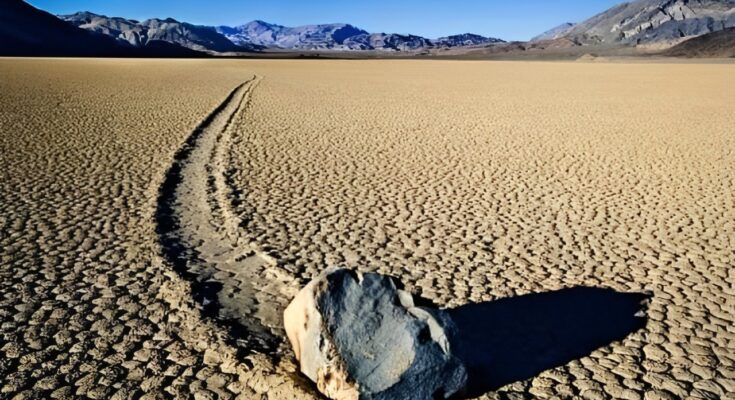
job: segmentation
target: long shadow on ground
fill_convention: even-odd
[[[649,296],[641,293],[621,293],[608,289],[576,287],[557,291],[528,295],[477,304],[471,304],[448,310],[458,328],[458,335],[452,346],[468,368],[468,397],[476,397],[510,383],[531,378],[544,371],[585,356],[597,349],[624,338],[629,334],[645,326],[646,318],[640,312]]]

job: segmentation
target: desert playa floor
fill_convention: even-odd
[[[296,289],[329,265],[340,265],[397,275],[412,292],[448,308],[581,286],[649,294],[645,326],[545,372],[518,375],[485,391],[484,398],[697,399],[735,398],[735,112],[735,76],[732,65],[438,61],[140,60],[2,59],[0,67],[0,398],[189,398],[316,398],[313,388],[298,375],[280,331],[280,312]],[[522,319],[530,333],[509,362],[534,364],[570,341],[547,330],[557,316],[572,336],[582,335],[616,312],[610,303],[595,304],[593,320],[583,301],[529,317],[523,313],[488,328],[489,337]]]

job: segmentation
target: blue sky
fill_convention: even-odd
[[[239,25],[254,19],[290,26],[318,23],[343,22],[350,23],[371,32],[410,33],[432,38],[453,34],[469,32],[511,40],[526,40],[535,35],[564,22],[578,22],[623,1],[621,0],[397,0],[371,0],[367,1],[331,0],[314,1],[304,0],[221,0],[217,1],[191,0],[129,0],[121,1],[99,0],[29,0],[32,5],[55,14],[65,14],[80,11],[90,11],[111,16],[118,16],[142,20],[153,17],[170,17],[191,23],[209,25]]]

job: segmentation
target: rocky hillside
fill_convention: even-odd
[[[667,50],[664,55],[680,57],[735,57],[735,28],[728,28],[723,30],[703,35],[683,42]]]
[[[396,51],[412,51],[426,49],[438,46],[448,47],[477,45],[503,42],[499,39],[489,38],[472,34],[465,34],[445,37],[435,40],[431,40],[420,36],[389,33],[371,33],[349,24],[330,24],[310,25],[295,27],[288,27],[257,20],[237,27],[220,26],[215,29],[226,37],[232,42],[239,45],[256,45],[271,48],[306,50],[341,50],[350,51],[373,50]]]
[[[116,17],[109,17],[88,12],[79,12],[74,14],[58,16],[63,20],[77,27],[114,38],[117,42],[138,48],[147,46],[151,42],[155,41],[171,43],[182,47],[198,51],[218,53],[231,52],[239,52],[253,50],[252,46],[242,47],[236,45],[212,28],[180,22],[170,18],[164,19],[149,19],[141,22],[134,20]]]
[[[621,4],[576,25],[566,33],[565,37],[583,44],[619,44],[634,45],[647,44],[672,45],[687,39],[735,26],[735,0],[639,0]]]

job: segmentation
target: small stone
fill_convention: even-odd
[[[211,366],[215,366],[220,364],[222,361],[221,356],[215,351],[211,349],[207,349],[204,353],[203,357],[203,361],[205,365]]]
[[[603,391],[595,390],[586,390],[581,392],[581,397],[586,400],[603,400],[607,397],[606,396]]]
[[[299,292],[284,313],[284,322],[287,334],[300,365],[301,372],[317,384],[318,390],[331,399],[385,399],[412,398],[435,399],[448,398],[462,391],[466,385],[467,375],[464,365],[451,351],[450,339],[456,329],[448,314],[439,310],[416,307],[410,294],[397,288],[391,277],[373,273],[361,273],[344,269],[331,269],[320,275]]]
[[[675,400],[674,396],[668,392],[661,390],[651,390],[646,392],[644,396],[644,400]]]

